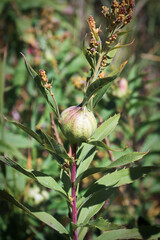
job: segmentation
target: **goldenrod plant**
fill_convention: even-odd
[[[5,190],[0,189],[0,197],[20,208],[30,215],[38,219],[61,235],[61,239],[76,240],[82,240],[91,229],[99,229],[98,237],[94,238],[98,240],[131,239],[145,239],[149,235],[153,239],[157,239],[160,235],[154,228],[144,226],[132,229],[127,229],[122,226],[109,222],[110,219],[96,218],[96,214],[103,209],[104,203],[110,200],[116,188],[133,182],[154,170],[153,166],[134,166],[132,163],[143,158],[149,152],[136,152],[124,153],[119,158],[114,161],[112,157],[112,152],[126,151],[127,146],[122,149],[112,149],[107,138],[115,129],[120,118],[120,114],[116,114],[104,121],[99,113],[95,112],[95,108],[119,75],[127,63],[126,61],[112,71],[108,71],[111,62],[119,48],[131,46],[132,42],[123,45],[118,41],[120,36],[130,33],[123,28],[132,20],[134,8],[134,0],[124,0],[120,1],[114,0],[110,8],[103,6],[102,11],[106,24],[103,28],[97,27],[94,19],[91,15],[88,20],[91,36],[88,47],[86,47],[87,36],[83,43],[83,52],[90,66],[90,70],[86,79],[81,86],[84,95],[81,103],[76,106],[71,106],[61,112],[55,98],[55,91],[54,82],[49,82],[46,72],[42,69],[37,73],[31,66],[22,52],[26,67],[37,87],[49,105],[54,116],[51,120],[53,131],[52,136],[39,127],[37,132],[18,122],[5,119],[10,123],[18,127],[34,139],[46,150],[51,154],[53,161],[57,161],[60,170],[59,183],[53,177],[33,169],[26,169],[20,165],[17,161],[12,160],[6,156],[1,156],[0,161],[35,181],[45,188],[54,190],[66,201],[68,208],[68,216],[65,216],[67,220],[63,223],[48,213],[43,211],[37,211],[31,210],[15,198],[10,193]],[[95,155],[100,148],[109,153],[110,163],[102,167],[95,167],[91,165]],[[96,173],[100,173],[98,179],[83,189],[81,183],[83,179]],[[125,79],[122,79],[120,84],[128,86]],[[117,93],[121,95],[125,94],[122,88],[122,93]],[[62,136],[63,134],[66,140]]]

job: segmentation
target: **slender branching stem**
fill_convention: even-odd
[[[72,188],[72,220],[74,224],[77,224],[77,216],[76,201],[76,188],[75,184],[76,176],[76,156],[77,144],[73,144],[72,147],[72,155],[73,159],[72,168],[71,180]],[[73,240],[78,240],[78,235],[77,230],[78,229],[74,230],[73,235]]]
[[[60,114],[58,106],[55,98],[53,94],[52,95],[50,90],[50,93],[52,97],[56,107],[58,118],[60,118]]]
[[[98,61],[96,65],[95,70],[90,80],[89,81],[89,85],[97,79],[99,72],[101,68],[101,64],[104,54],[105,53],[100,53],[99,56]]]
[[[57,141],[63,146],[63,144],[59,135],[55,122],[53,117],[53,113],[51,111],[50,115],[51,123],[51,127],[53,131],[53,133]]]

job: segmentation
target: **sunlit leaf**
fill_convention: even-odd
[[[118,48],[114,49],[112,51],[108,51],[110,52],[107,54],[107,64],[110,64],[112,60],[116,54],[117,50],[117,49]],[[121,44],[119,43],[115,46],[119,46]]]
[[[16,162],[6,157],[0,156],[0,161],[15,169],[21,173],[33,179],[38,182],[45,187],[52,189],[53,189],[61,194],[66,198],[66,194],[65,192],[52,177],[37,171],[33,170],[29,170],[22,167]]]
[[[128,229],[124,229],[114,230],[106,232],[103,233],[103,234],[96,238],[96,240],[104,240],[108,239],[112,240],[123,239],[121,240],[128,239],[140,239],[157,240],[160,236],[160,228],[152,226],[142,226],[138,228]]]
[[[133,41],[127,44],[121,45],[117,45],[109,49],[111,50],[108,51],[111,51],[115,49],[126,47],[127,47],[133,44],[134,40]]]
[[[108,146],[103,142],[98,140],[94,140],[92,137],[87,143],[93,145],[97,147],[100,147],[106,150],[113,151],[114,152],[118,152],[126,150],[126,148],[122,149],[113,149]]]
[[[95,94],[101,89],[105,86],[108,85],[109,88],[111,82],[118,76],[116,75],[113,76],[104,78],[100,78],[95,81],[88,87],[84,96],[84,98],[82,102],[82,106],[86,104],[87,104],[91,97]]]
[[[28,127],[18,122],[5,119],[10,123],[13,124],[18,127],[20,128],[36,140],[41,144],[43,144],[43,142],[39,135],[34,131],[32,130]]]
[[[112,85],[113,81],[110,82],[103,87],[103,88],[99,90],[97,94],[94,96],[93,101],[93,106],[95,109],[96,104],[102,99],[103,95],[107,92],[111,85]],[[118,77],[124,68],[128,61],[124,61],[126,62],[123,62],[120,66],[110,73],[107,77],[111,77],[111,78],[115,76],[117,76]]]
[[[118,123],[120,116],[120,114],[116,114],[112,117],[111,117],[98,127],[92,137],[93,139],[100,140],[100,141],[104,139],[106,137],[114,130]]]
[[[108,173],[108,174],[102,177],[94,183],[91,186],[85,194],[86,197],[90,195],[91,193],[93,196],[93,193],[102,190],[100,189],[105,189],[110,187],[113,188],[118,187],[125,184],[129,184],[138,179],[142,177],[148,173],[152,171],[153,171],[154,167],[148,166],[146,167],[134,167],[125,169],[117,170],[116,171],[112,173]]]
[[[81,180],[87,177],[96,173],[101,173],[113,171],[114,168],[116,167],[120,167],[126,165],[130,163],[132,163],[144,157],[148,152],[143,153],[139,152],[132,152],[134,153],[129,153],[122,156],[107,166],[105,167],[93,167],[86,170],[81,173],[76,179],[76,184],[78,183],[81,178]]]
[[[77,177],[79,181],[80,179],[80,175],[86,170],[87,170],[91,162],[92,161],[95,154],[95,147],[86,143],[82,145],[78,152],[78,162],[79,166],[77,172]],[[97,140],[101,141],[102,140],[110,134],[115,128],[117,126],[120,115],[118,114],[114,116],[105,121],[101,126],[99,126],[95,132],[92,137]]]
[[[65,158],[71,161],[72,161],[72,160],[67,153],[63,146],[57,141],[46,133],[46,132],[39,128],[39,131],[41,131],[41,133],[43,136],[44,144],[43,142],[45,149],[46,149],[51,152],[54,153],[58,154],[60,157]]]
[[[90,221],[86,224],[82,224],[83,227],[96,228],[100,229],[102,231],[109,231],[117,229],[122,229],[122,226],[109,222],[107,219],[100,218],[95,220]]]
[[[50,227],[58,232],[63,235],[67,239],[69,239],[69,233],[67,231],[60,222],[57,221],[54,217],[49,214],[45,212],[42,212],[32,211],[24,206],[23,204],[18,201],[11,195],[5,191],[4,190],[0,190],[0,197],[5,200],[11,203],[20,208],[26,212],[30,215],[37,218],[38,219],[49,226]]]
[[[118,159],[110,164],[108,167],[109,168],[117,167],[122,166],[128,164],[132,162],[134,162],[144,157],[148,152],[142,153],[144,152],[131,152],[133,153],[128,153],[122,156]]]
[[[57,142],[54,138],[52,138],[46,133],[40,129],[38,130],[43,134],[41,138],[37,133],[26,126],[18,122],[14,121],[6,120],[9,122],[15,125],[20,128],[35,139],[36,140],[47,150],[51,152],[54,157],[59,163],[63,163],[64,162],[63,157],[67,158],[65,159],[70,159],[68,155],[62,145]]]
[[[86,202],[80,210],[80,212],[78,218],[78,224],[84,224],[88,223],[88,222],[91,218],[93,216],[101,209],[106,199],[108,199],[113,194],[114,190],[115,189],[107,190],[104,189],[94,194],[94,198],[90,199]],[[91,201],[89,200],[91,199]],[[81,231],[80,229],[79,231]]]

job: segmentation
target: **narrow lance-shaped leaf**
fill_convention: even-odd
[[[98,91],[111,82],[118,76],[116,74],[115,76],[103,78],[100,78],[95,81],[88,87],[84,96],[84,98],[82,102],[82,106],[87,104],[91,97],[98,92]]]
[[[86,36],[88,35],[86,35],[83,41],[83,45],[82,46],[83,52],[86,58],[86,59],[90,65],[93,69],[95,68],[94,65],[93,60],[86,49],[85,44]]]
[[[107,219],[100,218],[95,220],[90,221],[86,224],[82,223],[81,225],[80,223],[80,227],[98,228],[99,229],[102,231],[109,231],[119,229],[121,229],[124,228],[120,225],[115,224],[108,221]]]
[[[131,152],[133,153],[128,153],[122,156],[113,162],[108,166],[108,168],[112,168],[122,166],[128,164],[132,162],[134,162],[138,160],[143,158],[148,152]]]
[[[104,190],[99,192],[95,194],[94,193],[94,197],[91,202],[93,203],[91,204],[84,204],[84,205],[80,210],[80,212],[78,218],[78,225],[81,224],[87,224],[91,217],[95,215],[102,207],[103,206],[106,199],[110,198],[114,191],[114,189],[110,189],[112,190]],[[78,228],[79,234],[79,239],[84,239],[80,236],[83,236],[83,228]],[[88,203],[90,203],[90,199],[89,198]]]
[[[148,152],[143,153],[141,152],[134,152],[132,153],[128,153],[122,156],[106,167],[98,167],[90,168],[84,171],[80,174],[76,180],[75,184],[77,184],[79,182],[80,178],[81,180],[91,175],[99,172],[103,173],[104,172],[108,172],[113,171],[112,168],[119,167],[126,165],[130,163],[132,163],[144,157]]]
[[[57,118],[59,118],[59,114],[58,111],[57,106],[54,99],[53,98],[49,90],[46,89],[43,85],[41,81],[41,78],[40,77],[32,67],[31,67],[23,53],[21,53],[24,59],[26,67],[29,73],[35,82],[37,87],[38,87],[42,94],[45,98],[51,107]]]
[[[108,239],[111,240],[115,240],[120,239],[118,240],[139,239],[155,240],[159,239],[160,235],[160,229],[159,227],[149,226],[140,226],[139,228],[127,229],[111,230],[113,231],[104,232],[103,234],[96,238],[96,240],[104,240]]]
[[[54,217],[49,214],[45,212],[42,212],[32,211],[26,207],[21,203],[18,201],[11,195],[7,192],[3,190],[0,190],[0,197],[5,200],[11,203],[20,208],[26,212],[30,215],[37,218],[38,219],[49,226],[50,227],[55,230],[61,234],[67,239],[69,239],[69,233],[67,231],[60,222],[57,221]]]
[[[107,64],[110,64],[115,55],[116,55],[117,49],[116,49],[109,51],[107,55]],[[119,46],[121,44],[119,43],[115,46]]]
[[[114,192],[115,187],[116,187],[120,186],[124,184],[128,184],[141,177],[150,172],[155,168],[149,166],[148,167],[144,167],[128,169],[123,169],[107,175],[103,177],[99,180],[94,183],[84,195],[82,198],[84,199],[87,197],[88,199],[82,207],[81,207],[78,219],[78,224],[85,223],[87,223],[91,217],[97,213],[102,207],[104,203],[107,199],[111,197],[111,196]]]
[[[125,168],[108,174],[104,176],[91,185],[91,186],[85,194],[84,196],[86,197],[95,192],[99,191],[99,190],[111,187],[118,187],[125,184],[129,184],[143,176],[148,173],[152,171],[153,171],[154,167],[146,166],[148,167],[137,167],[125,169]]]
[[[100,140],[100,141],[104,139],[106,137],[114,130],[118,123],[120,116],[120,114],[116,114],[112,117],[111,117],[98,127],[92,137],[93,139]]]
[[[44,145],[45,149],[53,153],[55,153],[59,155],[61,157],[69,160],[72,161],[71,156],[70,158],[66,151],[64,147],[53,138],[46,133],[46,132],[39,128],[39,132],[40,130],[44,140]]]
[[[121,36],[128,33],[132,31],[134,29],[129,29],[131,30],[126,30],[118,32],[117,33],[118,36]],[[119,42],[119,44],[120,44],[120,43]]]
[[[80,179],[80,175],[86,170],[87,170],[90,164],[93,159],[95,152],[95,147],[85,143],[81,149],[78,157],[79,160],[78,161],[79,166],[77,172],[77,177],[79,181]],[[97,128],[93,136],[92,137],[97,140],[102,140],[112,132],[115,128],[117,126],[120,115],[121,114],[118,114],[114,116],[105,121],[102,125]],[[92,152],[93,150],[94,148],[94,153]]]
[[[106,150],[112,151],[115,152],[119,152],[124,151],[128,148],[126,147],[123,149],[113,149],[109,147],[103,142],[98,140],[94,140],[92,137],[87,143],[93,145],[97,147],[100,147]]]
[[[102,99],[103,95],[107,92],[111,85],[112,85],[113,81],[110,82],[104,86],[103,87],[103,88],[99,90],[97,94],[94,96],[93,101],[93,108],[95,108],[96,104]],[[118,77],[124,68],[128,61],[124,61],[126,62],[123,62],[120,66],[110,73],[107,77],[111,77],[111,78],[115,76],[117,76]],[[114,49],[113,51],[115,51]]]
[[[18,122],[14,121],[10,121],[6,119],[6,120],[12,124],[13,124],[20,128],[35,139],[36,140],[47,150],[51,152],[54,157],[59,163],[63,163],[64,161],[63,157],[64,157],[69,160],[70,159],[68,155],[62,145],[61,145],[54,139],[47,135],[43,130],[43,132],[42,139],[37,133],[26,126]],[[42,132],[42,130],[38,130]],[[46,137],[48,136],[48,138]]]
[[[133,44],[134,40],[133,41],[127,44],[121,45],[117,45],[113,47],[108,51],[110,51],[120,48],[127,47]]]
[[[66,198],[67,198],[65,191],[64,191],[52,177],[37,171],[32,170],[28,170],[22,167],[16,162],[8,158],[1,156],[0,157],[0,161],[15,169],[21,173],[35,180],[45,187],[52,189],[53,189],[58,192]]]
[[[28,127],[18,122],[14,121],[8,120],[5,118],[9,123],[13,124],[18,127],[22,129],[22,130],[28,134],[36,140],[41,144],[43,144],[43,142],[39,135],[34,131],[32,130]]]

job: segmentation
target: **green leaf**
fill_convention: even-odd
[[[81,209],[79,214],[77,223],[80,224],[87,224],[88,222],[91,218],[93,216],[101,209],[104,204],[105,200],[111,197],[111,196],[114,191],[114,189],[110,190],[104,190],[97,192],[99,193],[94,194],[94,197],[91,201],[91,205],[90,203],[90,199],[89,199],[87,204],[87,201]],[[83,232],[83,228],[78,228],[79,234],[80,237]]]
[[[132,31],[132,29],[128,30],[126,30],[118,32],[117,33],[118,36],[121,36],[128,33]]]
[[[108,231],[118,229],[122,229],[122,226],[112,223],[105,219],[101,218],[97,219],[92,221],[90,221],[86,224],[82,224],[83,227],[96,228],[100,229],[102,231]]]
[[[117,49],[114,49],[110,51],[109,52],[107,55],[107,64],[110,64],[115,55],[116,55]],[[115,46],[119,46],[121,44],[119,43]]]
[[[51,95],[50,91],[46,89],[43,85],[40,77],[30,65],[27,61],[27,60],[23,53],[21,53],[24,59],[26,67],[29,73],[35,82],[37,87],[38,87],[40,91],[45,98],[55,114],[57,118],[59,118],[59,114],[57,108],[57,106],[52,96]]]
[[[96,167],[90,168],[82,172],[78,177],[78,179],[77,177],[75,183],[76,185],[79,181],[80,178],[81,180],[91,175],[99,172],[104,173],[102,172],[107,172],[107,173],[112,171],[114,170],[110,170],[113,168],[123,166],[130,163],[134,163],[133,162],[138,160],[144,157],[148,152],[143,153],[139,152],[132,152],[134,153],[129,153],[120,157],[120,158],[116,160],[112,163],[110,164],[106,167]]]
[[[148,166],[146,167],[138,167],[123,169],[110,173],[104,176],[91,185],[91,186],[85,194],[84,196],[86,197],[95,192],[99,191],[99,190],[111,187],[113,188],[118,187],[125,184],[129,184],[131,183],[150,172],[153,171],[154,167]]]
[[[124,149],[113,149],[107,146],[104,142],[97,140],[95,140],[91,138],[91,140],[90,140],[86,143],[93,145],[97,147],[100,147],[106,150],[113,151],[114,152],[118,152],[126,150],[126,146]]]
[[[85,42],[87,35],[86,35],[83,41],[82,49],[85,57],[86,57],[86,59],[90,65],[92,69],[96,68],[94,66],[93,60],[86,49],[85,44]]]
[[[141,152],[132,152],[134,153],[129,153],[120,157],[120,158],[110,164],[108,167],[109,168],[117,167],[125,165],[138,160],[144,157],[148,152],[143,153]]]
[[[40,212],[32,211],[27,208],[22,204],[18,201],[11,195],[5,191],[4,190],[0,190],[0,197],[5,200],[9,202],[22,209],[30,215],[37,218],[38,219],[49,226],[50,227],[58,232],[63,235],[67,239],[69,239],[69,233],[67,231],[60,222],[59,222],[53,217],[49,214],[45,212]]]
[[[157,240],[160,236],[160,228],[152,226],[142,226],[138,228],[128,229],[122,229],[110,231],[104,233],[95,239],[98,240],[105,240],[107,239],[112,240],[116,240],[123,239],[121,240],[128,239],[140,239]]]
[[[127,47],[133,44],[134,40],[133,41],[127,44],[122,45],[118,45],[118,44],[110,49],[109,51],[110,51],[121,48],[126,47]]]
[[[78,240],[84,240],[85,236],[88,231],[88,229],[89,228],[85,227],[83,228],[82,228],[78,235]]]
[[[35,139],[36,140],[47,150],[52,153],[52,154],[56,160],[60,163],[62,163],[64,162],[63,157],[69,160],[70,158],[61,144],[60,144],[53,138],[52,138],[48,135],[41,129],[38,130],[42,133],[42,138],[35,132],[29,128],[24,125],[20,123],[15,121],[12,121],[5,119],[9,122],[15,125],[20,128]]]
[[[37,171],[24,169],[23,167],[22,167],[16,162],[6,157],[0,156],[0,161],[15,169],[21,173],[33,179],[38,182],[43,186],[48,188],[53,189],[57,192],[61,194],[63,196],[68,199],[65,192],[52,177]]]
[[[46,132],[39,128],[39,132],[40,130],[43,137],[44,143],[44,145],[45,149],[51,152],[51,153],[55,153],[59,155],[60,157],[65,158],[71,161],[72,161],[72,160],[67,153],[63,146],[59,143],[53,138],[46,133]]]
[[[118,77],[123,70],[125,66],[128,62],[128,61],[129,60],[125,61],[118,67],[109,74],[108,77],[113,77],[114,75],[118,75]]]
[[[90,84],[90,86],[88,87],[84,96],[84,98],[82,102],[82,106],[86,105],[92,96],[95,94],[101,89],[105,86],[107,85],[109,87],[111,82],[118,76],[116,75],[115,75],[111,77],[101,78],[97,79],[97,80]]]
[[[101,89],[100,89],[93,99],[93,107],[94,109],[97,103],[98,105],[98,103],[102,98],[105,93],[107,93],[107,92],[112,84],[114,82],[111,82],[106,85]]]
[[[86,144],[84,144],[84,145],[81,152],[80,151],[80,155],[78,156],[79,162],[78,160],[78,165],[80,161],[80,164],[77,170],[76,181],[77,184],[80,180],[83,172],[88,168],[94,157],[96,153],[96,148],[93,146]]]
[[[123,169],[119,171],[116,171],[103,177],[94,183],[84,195],[82,198],[84,200],[87,198],[86,202],[81,206],[80,207],[80,211],[78,219],[78,224],[85,223],[87,223],[91,217],[95,215],[102,207],[104,203],[107,199],[111,197],[115,190],[115,187],[121,186],[121,185],[130,183],[139,178],[152,171],[154,167],[141,167],[137,168]]]
[[[84,171],[80,174],[78,176],[76,179],[75,184],[76,184],[81,180],[87,177],[96,173],[101,172],[101,173],[105,172],[109,173],[107,172],[112,172],[112,170],[111,170],[107,167],[94,167],[90,168]]]
[[[103,96],[107,91],[110,87],[112,85],[113,81],[112,81],[106,85],[101,89],[100,89],[96,95],[94,96],[93,101],[93,108],[95,108],[96,104],[101,100]],[[129,61],[124,61],[126,62],[123,62],[120,66],[110,73],[107,77],[113,77],[117,75],[117,77],[118,77],[127,63]],[[114,49],[113,52],[115,51]],[[116,50],[117,52],[117,49]],[[112,54],[112,51],[111,52]]]
[[[26,126],[18,122],[14,121],[8,120],[5,118],[9,123],[13,124],[18,127],[22,129],[22,130],[28,134],[41,144],[43,144],[43,142],[39,135],[37,133]]]
[[[107,120],[101,125],[98,127],[92,137],[93,139],[100,140],[100,141],[104,139],[106,137],[114,130],[118,123],[119,117],[120,119],[120,114],[116,114],[112,117],[111,117]]]
[[[83,144],[79,150],[77,155],[78,161],[79,166],[77,172],[76,182],[80,181],[83,172],[87,170],[96,152],[96,148],[86,143],[84,144]],[[93,138],[97,140],[102,140],[112,132],[115,128],[118,123],[118,122],[120,115],[118,114],[114,116],[105,121],[102,125],[98,127],[96,131],[92,137]]]

